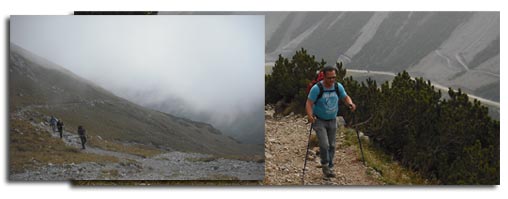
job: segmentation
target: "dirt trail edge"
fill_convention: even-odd
[[[265,109],[265,159],[266,164],[265,175],[265,184],[272,185],[301,185],[302,171],[306,152],[308,135],[310,126],[303,117],[290,114],[284,117],[276,118],[272,117],[274,112],[268,105]],[[318,147],[312,147],[308,157],[305,176],[305,185],[378,185],[383,184],[379,179],[375,172],[370,172],[372,169],[363,165],[357,155],[357,149],[353,146],[343,146],[344,136],[344,127],[341,126],[338,131],[336,152],[334,160],[334,171],[337,177],[327,180],[323,179],[321,168],[317,167],[320,165],[319,158],[316,154]],[[313,130],[312,134],[316,134]]]

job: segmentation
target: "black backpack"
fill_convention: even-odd
[[[316,83],[319,89],[319,93],[314,103],[315,105],[319,99],[323,97],[324,92],[332,92],[336,92],[336,93],[340,100],[339,87],[338,89],[338,84],[336,81],[334,84],[334,90],[327,90],[325,91],[324,89],[324,87],[322,83],[320,82],[318,82]]]

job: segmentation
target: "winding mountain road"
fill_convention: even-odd
[[[357,73],[367,74],[386,75],[394,77],[398,75],[396,73],[380,71],[364,70],[351,69],[347,69],[348,72]],[[501,107],[500,106],[500,103],[477,96],[470,94],[468,94],[469,97],[477,100],[487,105],[496,107],[497,108]],[[434,83],[431,84],[436,88],[446,92],[448,91],[448,87],[446,87],[446,86]],[[414,80],[416,78],[412,77],[410,77]]]

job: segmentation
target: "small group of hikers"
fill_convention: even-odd
[[[318,76],[318,81],[310,88],[305,107],[309,122],[316,133],[319,141],[320,159],[323,174],[325,178],[336,177],[333,169],[334,165],[333,161],[335,153],[336,143],[337,119],[336,119],[339,108],[338,104],[339,100],[343,100],[352,111],[355,111],[356,107],[351,98],[347,94],[342,84],[338,82],[336,82],[337,68],[330,66],[325,66]]]
[[[51,116],[51,118],[49,122],[53,132],[59,132],[59,135],[62,140],[63,137],[63,130],[64,124],[62,120],[59,120],[57,119],[53,116]],[[80,125],[78,128],[77,132],[81,141],[82,149],[86,149],[85,145],[87,141],[86,136],[86,130]]]

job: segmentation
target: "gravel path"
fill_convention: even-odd
[[[309,130],[309,126],[303,118],[293,115],[275,119],[273,116],[273,110],[269,107],[265,112],[265,127],[266,131],[265,152],[266,171],[265,184],[276,185],[302,185],[302,176],[308,136]],[[328,180],[323,179],[323,175],[320,167],[319,156],[315,154],[319,147],[313,147],[309,154],[304,181],[304,185],[377,185],[382,183],[376,177],[378,174],[369,167],[365,167],[358,158],[356,149],[352,146],[346,147],[342,144],[344,137],[343,133],[337,132],[337,146],[334,161],[334,172],[337,176]]]
[[[107,164],[91,162],[76,164],[72,163],[68,164],[58,165],[49,163],[36,169],[10,175],[9,179],[16,181],[56,181],[79,180],[264,180],[264,163],[218,158],[206,154],[188,153],[173,151],[146,158],[130,154],[87,146],[85,150],[81,150],[80,138],[77,134],[66,131],[64,131],[63,140],[66,145],[79,149],[84,153],[89,153],[117,157],[120,161],[117,163],[107,163]],[[53,132],[47,123],[31,123],[33,125],[46,130],[49,134],[56,139],[60,139],[58,132]],[[19,119],[27,110],[23,109],[21,113],[15,114]]]

